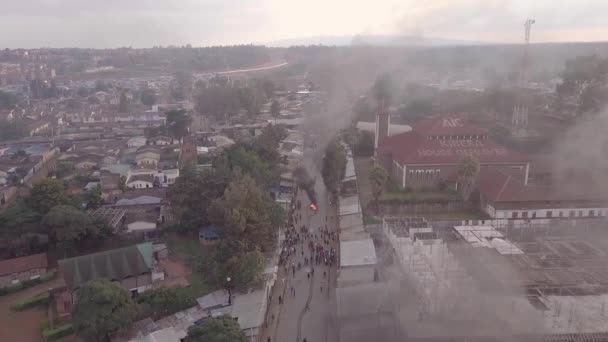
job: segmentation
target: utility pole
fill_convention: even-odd
[[[524,88],[527,82],[527,76],[529,64],[529,47],[532,24],[536,21],[532,19],[527,19],[524,24],[525,34],[523,55],[520,63],[516,93],[516,102],[513,110],[512,121],[512,125],[517,134],[525,129],[528,123],[528,108],[523,98],[524,96]]]

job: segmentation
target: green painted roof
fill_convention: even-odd
[[[151,242],[147,242],[147,243],[138,244],[137,247],[144,260],[144,261],[149,268],[153,268],[153,247]]]
[[[120,280],[139,275],[151,272],[152,265],[153,251],[151,242],[102,252],[61,260],[59,262],[59,267],[66,283],[69,289],[73,290],[77,289],[89,281],[97,279]]]

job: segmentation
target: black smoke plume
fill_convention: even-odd
[[[306,191],[308,197],[311,203],[317,203],[316,198],[316,193],[314,188],[315,186],[315,179],[311,178],[305,167],[299,167],[294,170],[293,175],[295,179],[297,186],[305,191]]]

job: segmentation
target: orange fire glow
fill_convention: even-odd
[[[317,206],[313,203],[310,204],[310,209],[316,212],[317,210]]]

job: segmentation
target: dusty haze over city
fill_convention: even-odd
[[[608,11],[608,4],[601,0],[526,1],[522,0],[439,0],[430,1],[400,0],[358,1],[337,0],[333,1],[312,0],[304,3],[292,0],[151,0],[117,1],[39,0],[17,1],[3,0],[0,27],[3,32],[15,32],[0,36],[0,47],[18,48],[51,47],[80,47],[109,48],[126,46],[143,47],[192,44],[198,46],[261,43],[267,43],[289,39],[322,36],[367,35],[401,35],[438,38],[464,41],[498,43],[515,43],[521,41],[521,18],[544,18],[535,33],[537,42],[590,41],[604,40],[608,36],[605,15]]]

